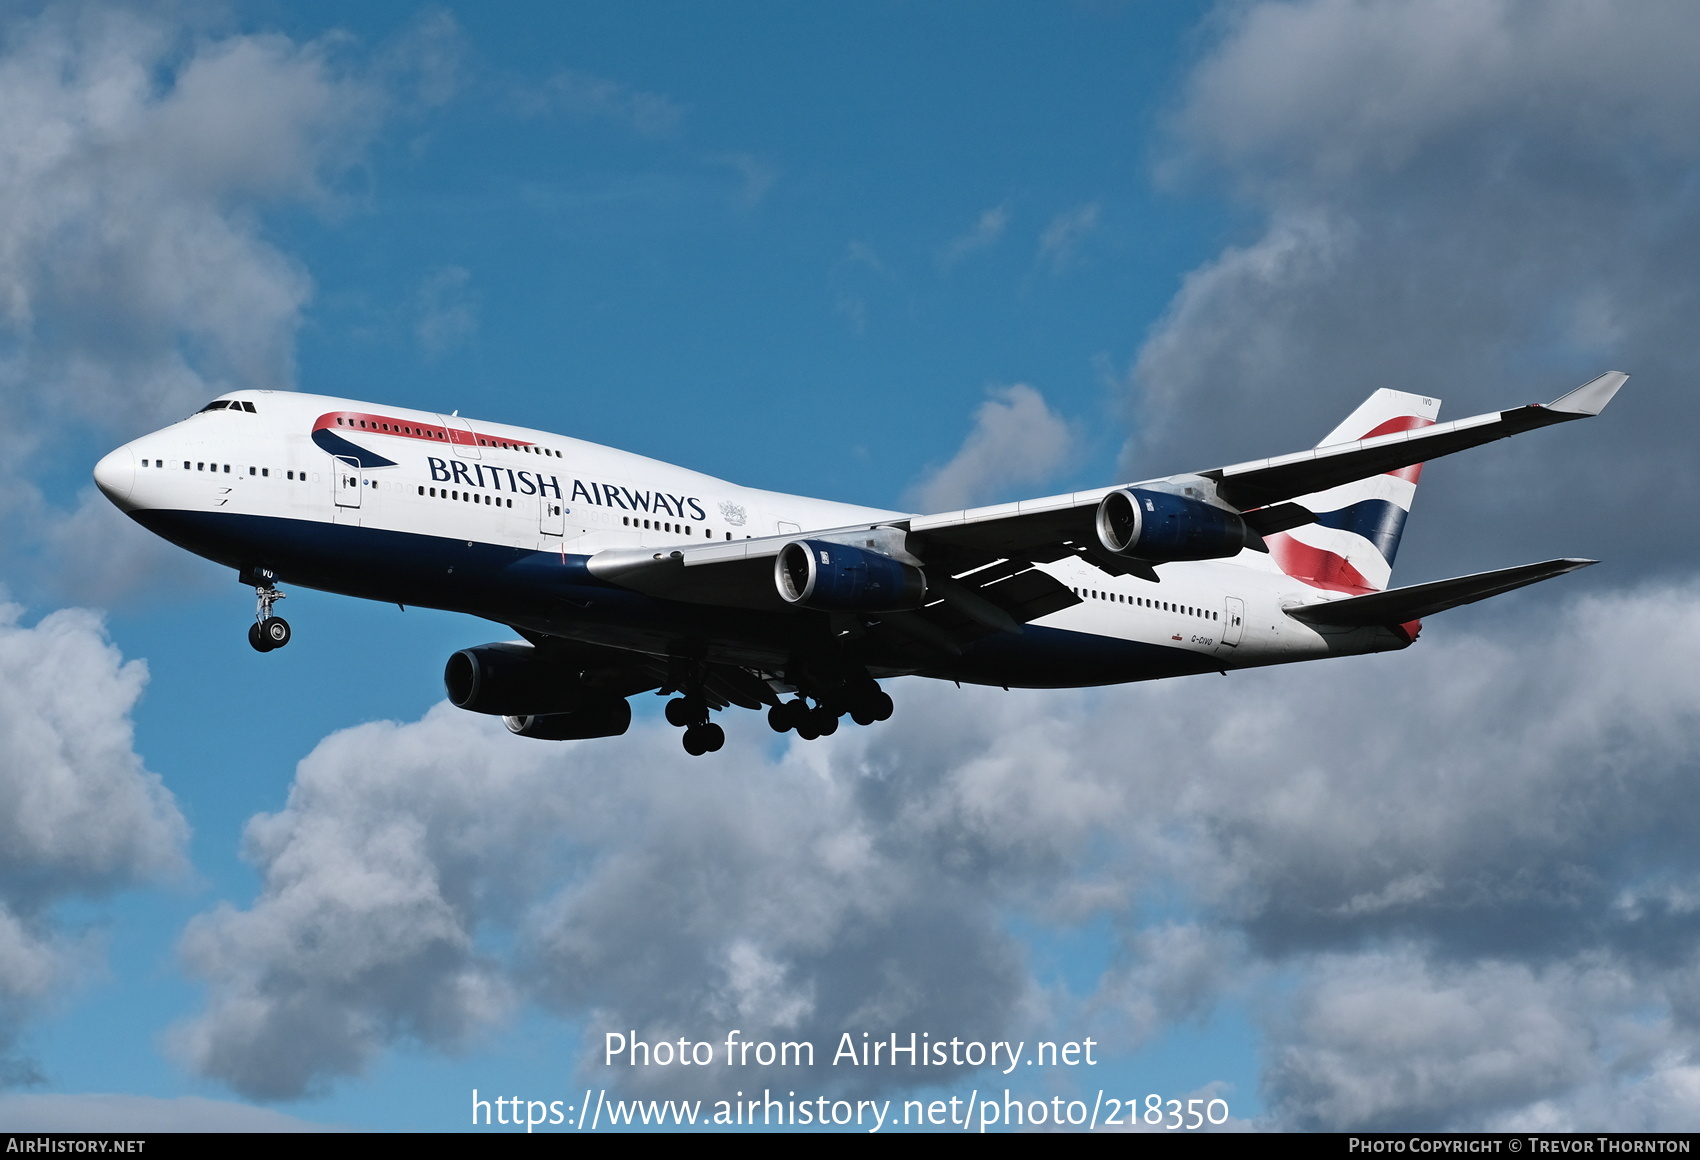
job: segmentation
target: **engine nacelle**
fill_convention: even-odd
[[[464,649],[452,655],[445,666],[444,683],[451,703],[465,710],[492,715],[517,716],[569,713],[578,709],[587,695],[574,674],[546,663],[531,644],[506,641]]]
[[[784,545],[775,559],[775,581],[779,594],[787,603],[809,608],[835,611],[891,611],[921,607],[926,595],[926,579],[921,569],[884,555],[848,545],[816,540],[797,540]]]
[[[546,740],[578,740],[622,735],[629,727],[632,715],[629,703],[624,699],[611,694],[597,693],[586,695],[579,709],[568,713],[505,716],[504,723],[510,732],[523,737]]]
[[[1248,528],[1239,513],[1225,510],[1197,500],[1143,489],[1125,488],[1108,493],[1100,503],[1095,521],[1099,543],[1111,553],[1151,563],[1235,557],[1247,544]]]

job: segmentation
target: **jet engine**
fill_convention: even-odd
[[[492,715],[517,716],[571,713],[579,708],[589,692],[577,681],[578,673],[548,664],[531,644],[505,641],[464,649],[452,655],[445,666],[444,683],[451,703],[465,710]]]
[[[844,544],[815,540],[796,540],[785,545],[775,558],[774,578],[780,596],[789,604],[820,610],[880,612],[921,607],[926,594],[926,578],[920,568],[874,552]]]
[[[1239,514],[1197,500],[1143,489],[1125,488],[1110,492],[1101,500],[1096,517],[1096,534],[1103,548],[1114,554],[1151,563],[1235,557],[1247,544],[1249,536],[1245,522]]]
[[[630,705],[625,699],[607,693],[591,693],[586,696],[580,708],[572,712],[535,715],[507,715],[503,722],[512,733],[526,738],[548,740],[575,740],[622,735],[629,727],[632,715]]]

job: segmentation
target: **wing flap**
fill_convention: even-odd
[[[1446,610],[1488,598],[1589,566],[1598,561],[1571,558],[1551,560],[1469,575],[1286,610],[1288,616],[1314,625],[1336,627],[1357,627],[1404,624]]]

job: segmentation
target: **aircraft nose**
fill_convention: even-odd
[[[109,453],[96,464],[93,474],[97,486],[109,499],[121,508],[127,507],[127,501],[133,489],[136,475],[136,461],[134,453],[127,445]]]

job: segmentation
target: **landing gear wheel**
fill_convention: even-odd
[[[721,749],[726,741],[723,729],[717,724],[711,722],[697,727],[698,734],[701,738],[706,752],[715,752]]]
[[[287,621],[279,617],[269,617],[256,624],[257,633],[266,645],[266,651],[281,648],[288,644],[291,638],[291,630]]]
[[[785,704],[781,703],[770,708],[767,715],[769,726],[777,733],[785,733],[793,728],[792,717]]]
[[[820,706],[811,712],[811,725],[817,736],[829,736],[836,732],[839,722],[838,713],[824,706]]]
[[[692,756],[700,756],[711,750],[712,737],[707,730],[714,729],[718,732],[717,727],[705,725],[701,726],[693,725],[685,729],[682,739],[682,743],[686,752]]]
[[[285,594],[277,590],[273,582],[275,578],[272,572],[263,570],[252,576],[246,569],[238,575],[243,582],[258,581],[255,585],[257,603],[256,623],[250,626],[248,637],[251,645],[255,650],[263,653],[282,647],[289,642],[291,634],[288,622],[271,614],[276,601],[286,598]]]
[[[670,724],[679,727],[686,727],[693,724],[691,707],[687,698],[680,697],[668,701],[664,711],[666,719]]]
[[[881,690],[876,697],[870,699],[871,704],[875,707],[874,720],[879,721],[888,720],[894,713],[894,702],[888,694]]]

